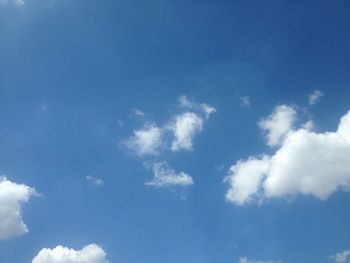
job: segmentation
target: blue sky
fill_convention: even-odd
[[[348,1],[181,1],[138,1],[0,0],[0,263],[138,263],[142,262],[193,263],[291,263],[350,262],[350,214],[348,210],[350,199],[350,87],[350,5]]]

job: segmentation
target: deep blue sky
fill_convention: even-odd
[[[29,263],[41,248],[62,245],[78,249],[89,243],[102,244],[111,263],[165,262],[170,263],[233,263],[243,256],[294,263],[326,262],[329,255],[350,248],[350,193],[338,191],[325,201],[301,195],[292,202],[276,200],[263,205],[236,206],[224,200],[227,185],[222,182],[230,166],[240,159],[263,152],[270,153],[256,124],[259,119],[269,114],[277,104],[282,103],[308,107],[307,97],[315,89],[321,90],[324,95],[319,103],[309,109],[318,131],[335,131],[340,117],[350,109],[350,1],[167,1],[141,1],[131,0],[105,1],[57,0],[51,1],[27,0],[24,7],[0,3],[0,174],[4,174],[12,181],[33,186],[42,196],[33,198],[24,206],[23,217],[29,229],[28,234],[0,242],[0,263]],[[166,152],[163,156],[174,169],[187,171],[195,179],[195,185],[185,188],[183,199],[177,191],[147,187],[143,183],[153,176],[142,164],[148,158],[139,158],[122,146],[121,141],[143,125],[144,119],[132,115],[132,109],[137,108],[146,113],[145,120],[163,123],[175,112],[178,97],[184,94],[195,101],[209,103],[218,110],[205,124],[202,132],[195,137],[193,151],[177,153]],[[105,185],[98,188],[85,180],[86,174],[102,179]],[[251,107],[243,108],[239,99],[243,96],[250,97]],[[225,169],[216,171],[221,164]]]

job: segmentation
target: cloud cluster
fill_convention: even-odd
[[[74,249],[61,246],[58,246],[52,249],[46,248],[42,249],[38,254],[32,261],[32,263],[108,263],[108,260],[106,258],[106,254],[102,248],[95,244],[91,244],[84,247],[80,250],[74,250]]]
[[[333,260],[334,263],[345,263],[350,262],[350,250],[345,250],[345,251],[337,253],[336,254],[331,256],[330,259]]]
[[[236,204],[241,205],[254,201],[263,201],[264,199],[275,198],[293,197],[299,194],[310,195],[323,200],[327,198],[335,191],[339,189],[350,190],[350,111],[341,118],[337,131],[333,132],[316,133],[304,127],[295,130],[291,129],[284,132],[284,139],[280,141],[281,145],[273,155],[264,155],[257,157],[252,156],[245,160],[241,160],[232,166],[226,180],[229,184],[229,188],[226,194],[226,199]],[[274,128],[280,131],[280,126],[270,122],[271,133],[277,134]],[[291,120],[290,116],[294,116],[290,110],[287,110],[287,119]],[[267,118],[273,120],[280,123],[280,118]],[[285,109],[288,106],[280,106]],[[269,146],[271,141],[268,141]]]
[[[188,151],[193,150],[193,143],[196,135],[202,131],[204,123],[216,109],[209,105],[204,103],[199,104],[190,100],[185,96],[180,96],[178,102],[181,112],[173,116],[161,126],[154,123],[150,124],[146,124],[143,128],[134,130],[132,135],[123,142],[126,147],[135,153],[140,157],[149,156],[153,157],[158,156],[164,151],[168,150],[173,152]],[[158,161],[154,161],[151,166],[154,174],[154,179],[146,183],[146,185],[161,187],[176,186],[174,185],[185,186],[192,185],[193,181],[192,177],[184,172],[176,173],[175,170],[171,169],[166,162]]]
[[[175,115],[163,125],[158,125],[154,123],[150,124],[146,124],[143,128],[139,129],[133,131],[133,135],[123,141],[127,148],[131,150],[140,156],[153,155],[158,155],[161,150],[170,150],[174,152],[184,150],[188,151],[193,149],[193,141],[197,133],[202,132],[204,120],[209,118],[210,115],[216,111],[213,107],[205,103],[199,104],[191,101],[185,96],[180,96],[179,103],[180,108],[185,109],[185,111]]]
[[[30,196],[35,195],[35,190],[27,185],[22,184],[18,184],[10,181],[5,177],[0,177],[0,239],[7,239],[13,237],[22,235],[28,232],[28,228],[22,219],[22,212],[21,205],[29,200]]]

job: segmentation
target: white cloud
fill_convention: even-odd
[[[136,108],[135,108],[133,109],[132,110],[132,114],[135,116],[142,117],[146,115],[145,113],[140,110]]]
[[[154,125],[149,125],[143,129],[134,131],[134,135],[132,136],[128,139],[124,141],[125,145],[131,150],[132,150],[141,156],[146,155],[157,155],[159,151],[163,144],[163,142],[162,138],[163,134],[162,129]]]
[[[183,172],[176,173],[175,170],[171,169],[166,162],[154,162],[151,167],[154,173],[154,177],[152,181],[146,182],[146,185],[154,186],[159,187],[180,186],[186,186],[193,185],[193,180],[191,176]]]
[[[286,138],[281,147],[271,156],[265,156],[258,158],[251,157],[247,160],[241,160],[231,167],[229,175],[226,179],[229,183],[230,187],[226,195],[228,201],[241,205],[254,200],[262,201],[261,200],[270,198],[293,197],[299,194],[310,195],[323,200],[327,198],[335,191],[339,189],[350,190],[350,111],[341,118],[337,131],[333,132],[316,133],[303,128],[291,131],[287,134]]]
[[[26,225],[22,220],[22,212],[21,205],[29,200],[30,197],[35,194],[35,190],[32,188],[23,184],[17,184],[8,180],[6,177],[0,177],[0,239],[7,239],[13,237],[22,235],[28,232],[28,229]]]
[[[242,96],[244,97],[240,97],[241,105],[242,107],[246,107],[246,108],[251,106],[250,98],[246,96]]]
[[[253,260],[246,257],[242,257],[239,259],[239,263],[278,263],[273,261],[269,261]],[[280,261],[279,263],[281,263]]]
[[[87,175],[86,178],[86,180],[96,185],[97,186],[103,186],[104,182],[103,180],[99,179],[89,175]]]
[[[256,159],[252,157],[245,161],[238,161],[236,165],[232,166],[230,169],[230,176],[225,179],[230,182],[230,187],[226,194],[226,199],[237,204],[241,205],[248,202],[253,201],[253,196],[259,193],[260,185],[264,175],[267,171],[269,167],[270,159],[268,156],[265,156],[260,159]]]
[[[172,120],[168,121],[163,125],[158,126],[154,124],[149,125],[142,129],[134,131],[132,136],[122,142],[131,150],[132,150],[141,156],[148,155],[156,155],[160,153],[160,150],[170,150],[174,151],[187,150],[192,150],[193,146],[193,140],[196,134],[202,131],[204,119],[209,117],[212,113],[216,111],[214,108],[204,103],[200,104],[191,101],[185,96],[180,96],[179,101],[179,105],[182,107],[193,109],[192,111],[183,112],[173,116]],[[134,108],[134,114],[141,116],[145,114]]]
[[[349,250],[345,250],[345,251],[337,253],[336,254],[331,256],[330,258],[332,259],[334,263],[349,263],[350,261],[350,252]]]
[[[296,117],[296,111],[291,107],[284,105],[279,105],[275,107],[275,108],[272,114],[258,122],[259,127],[266,132],[267,140],[267,145],[271,146],[275,146],[280,145],[283,141],[288,132],[291,131],[294,122]]]
[[[186,112],[177,116],[176,116],[174,121],[169,125],[169,129],[174,133],[175,140],[172,142],[171,149],[172,151],[187,150],[191,150],[193,145],[193,140],[196,134],[202,130],[203,124],[203,120],[196,114],[192,112]]]
[[[316,90],[311,94],[309,96],[308,101],[309,105],[312,105],[316,104],[323,95],[323,93],[321,92],[322,91]]]
[[[207,104],[203,103],[199,104],[192,101],[187,98],[187,96],[183,95],[179,97],[179,102],[180,106],[191,109],[193,109],[201,111],[204,113],[207,119],[209,118],[211,114],[216,112],[216,109],[213,107]]]
[[[102,248],[95,244],[91,244],[86,246],[81,250],[74,250],[74,249],[61,246],[57,246],[57,247],[53,249],[45,248],[41,250],[38,254],[32,261],[32,263],[108,263],[108,260],[106,258],[106,254]]]

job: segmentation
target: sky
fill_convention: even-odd
[[[350,15],[350,3],[346,1],[290,1],[180,0],[176,1],[104,0],[0,0],[0,263],[307,263],[350,263]]]

